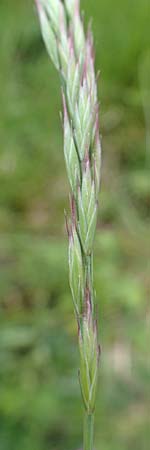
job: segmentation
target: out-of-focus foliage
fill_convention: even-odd
[[[68,209],[68,187],[63,158],[61,124],[59,113],[61,106],[59,80],[53,67],[49,61],[42,43],[34,6],[32,0],[8,2],[1,0],[0,7],[0,142],[0,295],[0,450],[47,450],[76,449],[81,446],[82,413],[77,378],[78,357],[76,341],[76,328],[68,283],[67,256],[67,242],[64,224],[64,209]],[[96,448],[106,450],[148,450],[150,439],[150,359],[149,355],[150,331],[150,180],[150,35],[149,31],[150,13],[150,4],[148,0],[117,0],[112,4],[112,0],[83,0],[86,22],[92,15],[96,49],[96,65],[100,68],[99,89],[103,154],[103,171],[97,235],[95,243],[95,285],[97,294],[102,353],[96,420]]]

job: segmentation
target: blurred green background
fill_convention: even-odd
[[[42,42],[35,8],[32,0],[8,2],[0,0],[0,142],[0,328],[0,450],[78,450],[82,444],[82,411],[77,377],[78,357],[76,327],[68,282],[67,253],[67,241],[64,223],[64,209],[68,210],[68,185],[63,156],[63,142],[60,116],[61,100],[58,76],[49,60]],[[150,219],[150,7],[149,0],[89,0],[82,2],[86,24],[92,15],[96,52],[96,68],[100,69],[99,90],[103,155],[103,170],[97,233],[95,244],[95,284],[97,295],[102,354],[96,417],[95,449],[100,450],[148,450],[150,443]]]

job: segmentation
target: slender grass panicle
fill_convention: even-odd
[[[69,278],[78,328],[80,359],[79,379],[85,412],[84,435],[84,450],[93,450],[93,422],[100,351],[98,343],[97,327],[95,305],[95,296],[93,286],[93,243],[97,218],[98,196],[100,184],[101,150],[99,131],[99,117],[97,95],[97,86],[94,67],[94,55],[92,34],[90,28],[85,36],[81,17],[79,0],[36,0],[42,35],[49,55],[60,75],[63,97],[64,123],[64,153],[71,194],[71,220],[67,225],[69,240]]]

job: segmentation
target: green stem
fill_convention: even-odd
[[[84,422],[83,439],[83,450],[93,450],[93,440],[94,422],[94,414],[88,414],[85,410]]]

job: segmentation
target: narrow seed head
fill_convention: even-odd
[[[99,348],[97,340],[97,328],[95,320],[95,311],[93,290],[92,265],[92,259],[93,243],[97,218],[97,202],[100,183],[101,157],[101,149],[99,133],[97,90],[97,81],[95,75],[93,41],[90,27],[85,35],[80,10],[80,0],[35,0],[38,11],[43,39],[50,57],[59,72],[62,83],[64,119],[63,123],[64,137],[64,153],[67,171],[71,192],[71,225],[66,218],[66,224],[69,241],[69,280],[79,331],[80,367],[79,377],[84,404],[88,414],[92,413],[95,407],[96,386],[97,382],[99,357]],[[90,264],[86,262],[90,260]]]

